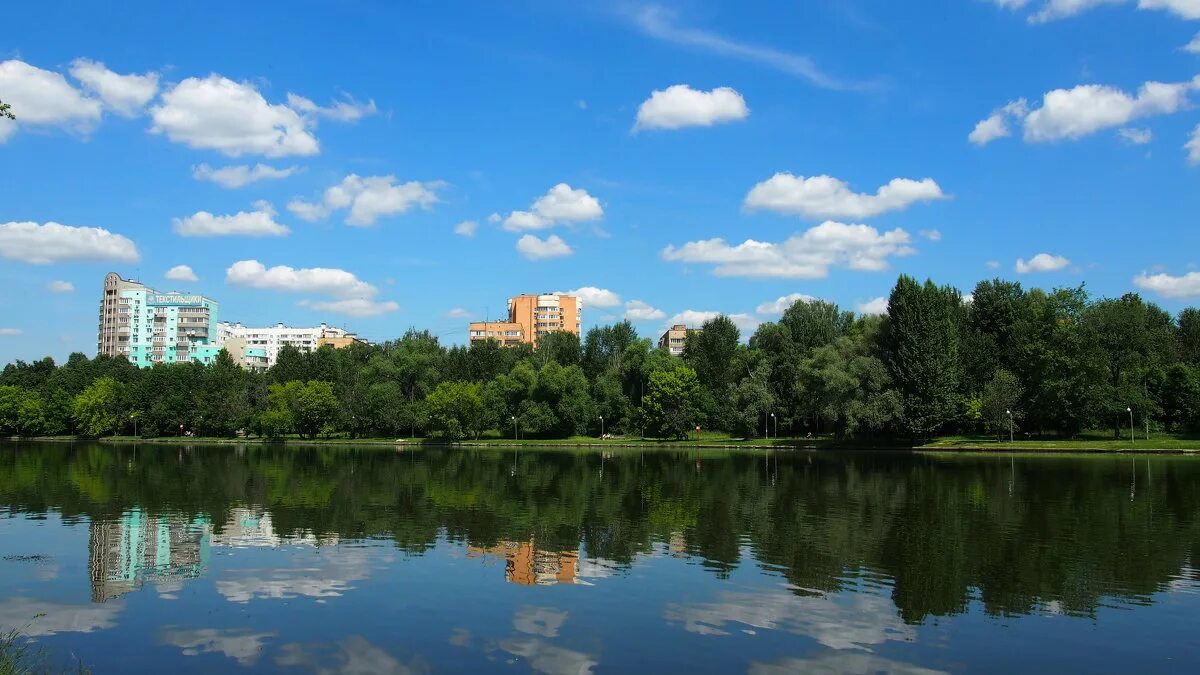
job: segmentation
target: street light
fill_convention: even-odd
[[[1010,435],[1010,446],[1013,442],[1013,423],[1012,412],[1009,408],[1006,412],[1008,416]]]
[[[514,427],[514,440],[517,440],[517,424],[516,417],[511,415],[511,419],[513,423]]]
[[[601,428],[601,433],[600,438],[603,439],[604,437],[604,418],[602,415],[598,417],[600,422]]]
[[[1133,416],[1131,407],[1127,407],[1127,411],[1130,417],[1131,435],[1131,443],[1135,443],[1134,428]]]
[[[773,427],[774,434],[774,438],[777,439],[778,437],[778,422],[775,413],[771,413],[770,415]]]

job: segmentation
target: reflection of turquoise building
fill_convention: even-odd
[[[152,516],[139,509],[134,509],[111,521],[93,521],[90,527],[89,560],[93,602],[103,602],[139,588],[147,581],[154,583],[196,578],[202,575],[207,567],[210,554],[211,526],[207,519],[200,517],[188,520],[178,516]]]
[[[174,363],[194,360],[211,364],[219,352],[217,329],[219,304],[205,296],[175,292],[160,293],[138,282],[123,279],[115,273],[106,275],[104,295],[101,303],[97,353],[111,356],[124,355],[135,365],[148,367],[156,363]]]

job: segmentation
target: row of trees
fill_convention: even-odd
[[[307,435],[478,437],[489,432],[541,439],[607,432],[681,439],[696,425],[741,435],[830,433],[840,439],[921,439],[942,433],[1007,433],[1010,421],[1023,433],[1072,435],[1107,426],[1117,435],[1133,410],[1139,423],[1174,432],[1200,431],[1200,311],[1189,307],[1176,318],[1133,293],[1114,299],[1091,299],[1083,287],[1044,291],[997,279],[981,282],[966,299],[954,288],[901,276],[892,291],[886,316],[858,316],[827,302],[796,302],[775,322],[763,323],[746,341],[730,319],[717,316],[688,338],[682,358],[674,358],[624,323],[590,329],[583,340],[564,332],[545,336],[536,347],[503,348],[493,342],[447,348],[428,332],[412,330],[396,341],[303,353],[285,347],[266,373],[244,372],[224,353],[212,365],[174,364],[139,370],[122,358],[72,356],[60,367],[50,359],[9,364],[0,375],[0,435],[139,433],[149,437],[184,433],[229,437],[241,431],[268,436]]]

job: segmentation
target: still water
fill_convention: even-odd
[[[330,449],[0,444],[0,629],[17,627],[56,654],[74,653],[97,673],[162,672],[482,673],[701,672],[1197,672],[1200,668],[1200,573],[1200,457],[1032,457],[848,453],[580,452],[546,450]]]

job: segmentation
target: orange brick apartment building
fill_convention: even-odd
[[[536,346],[539,338],[551,332],[564,331],[580,336],[582,305],[580,298],[570,295],[556,294],[522,295],[508,299],[508,321],[495,321],[473,322],[469,323],[469,339],[471,343],[494,339],[504,346],[512,346],[524,343]]]

